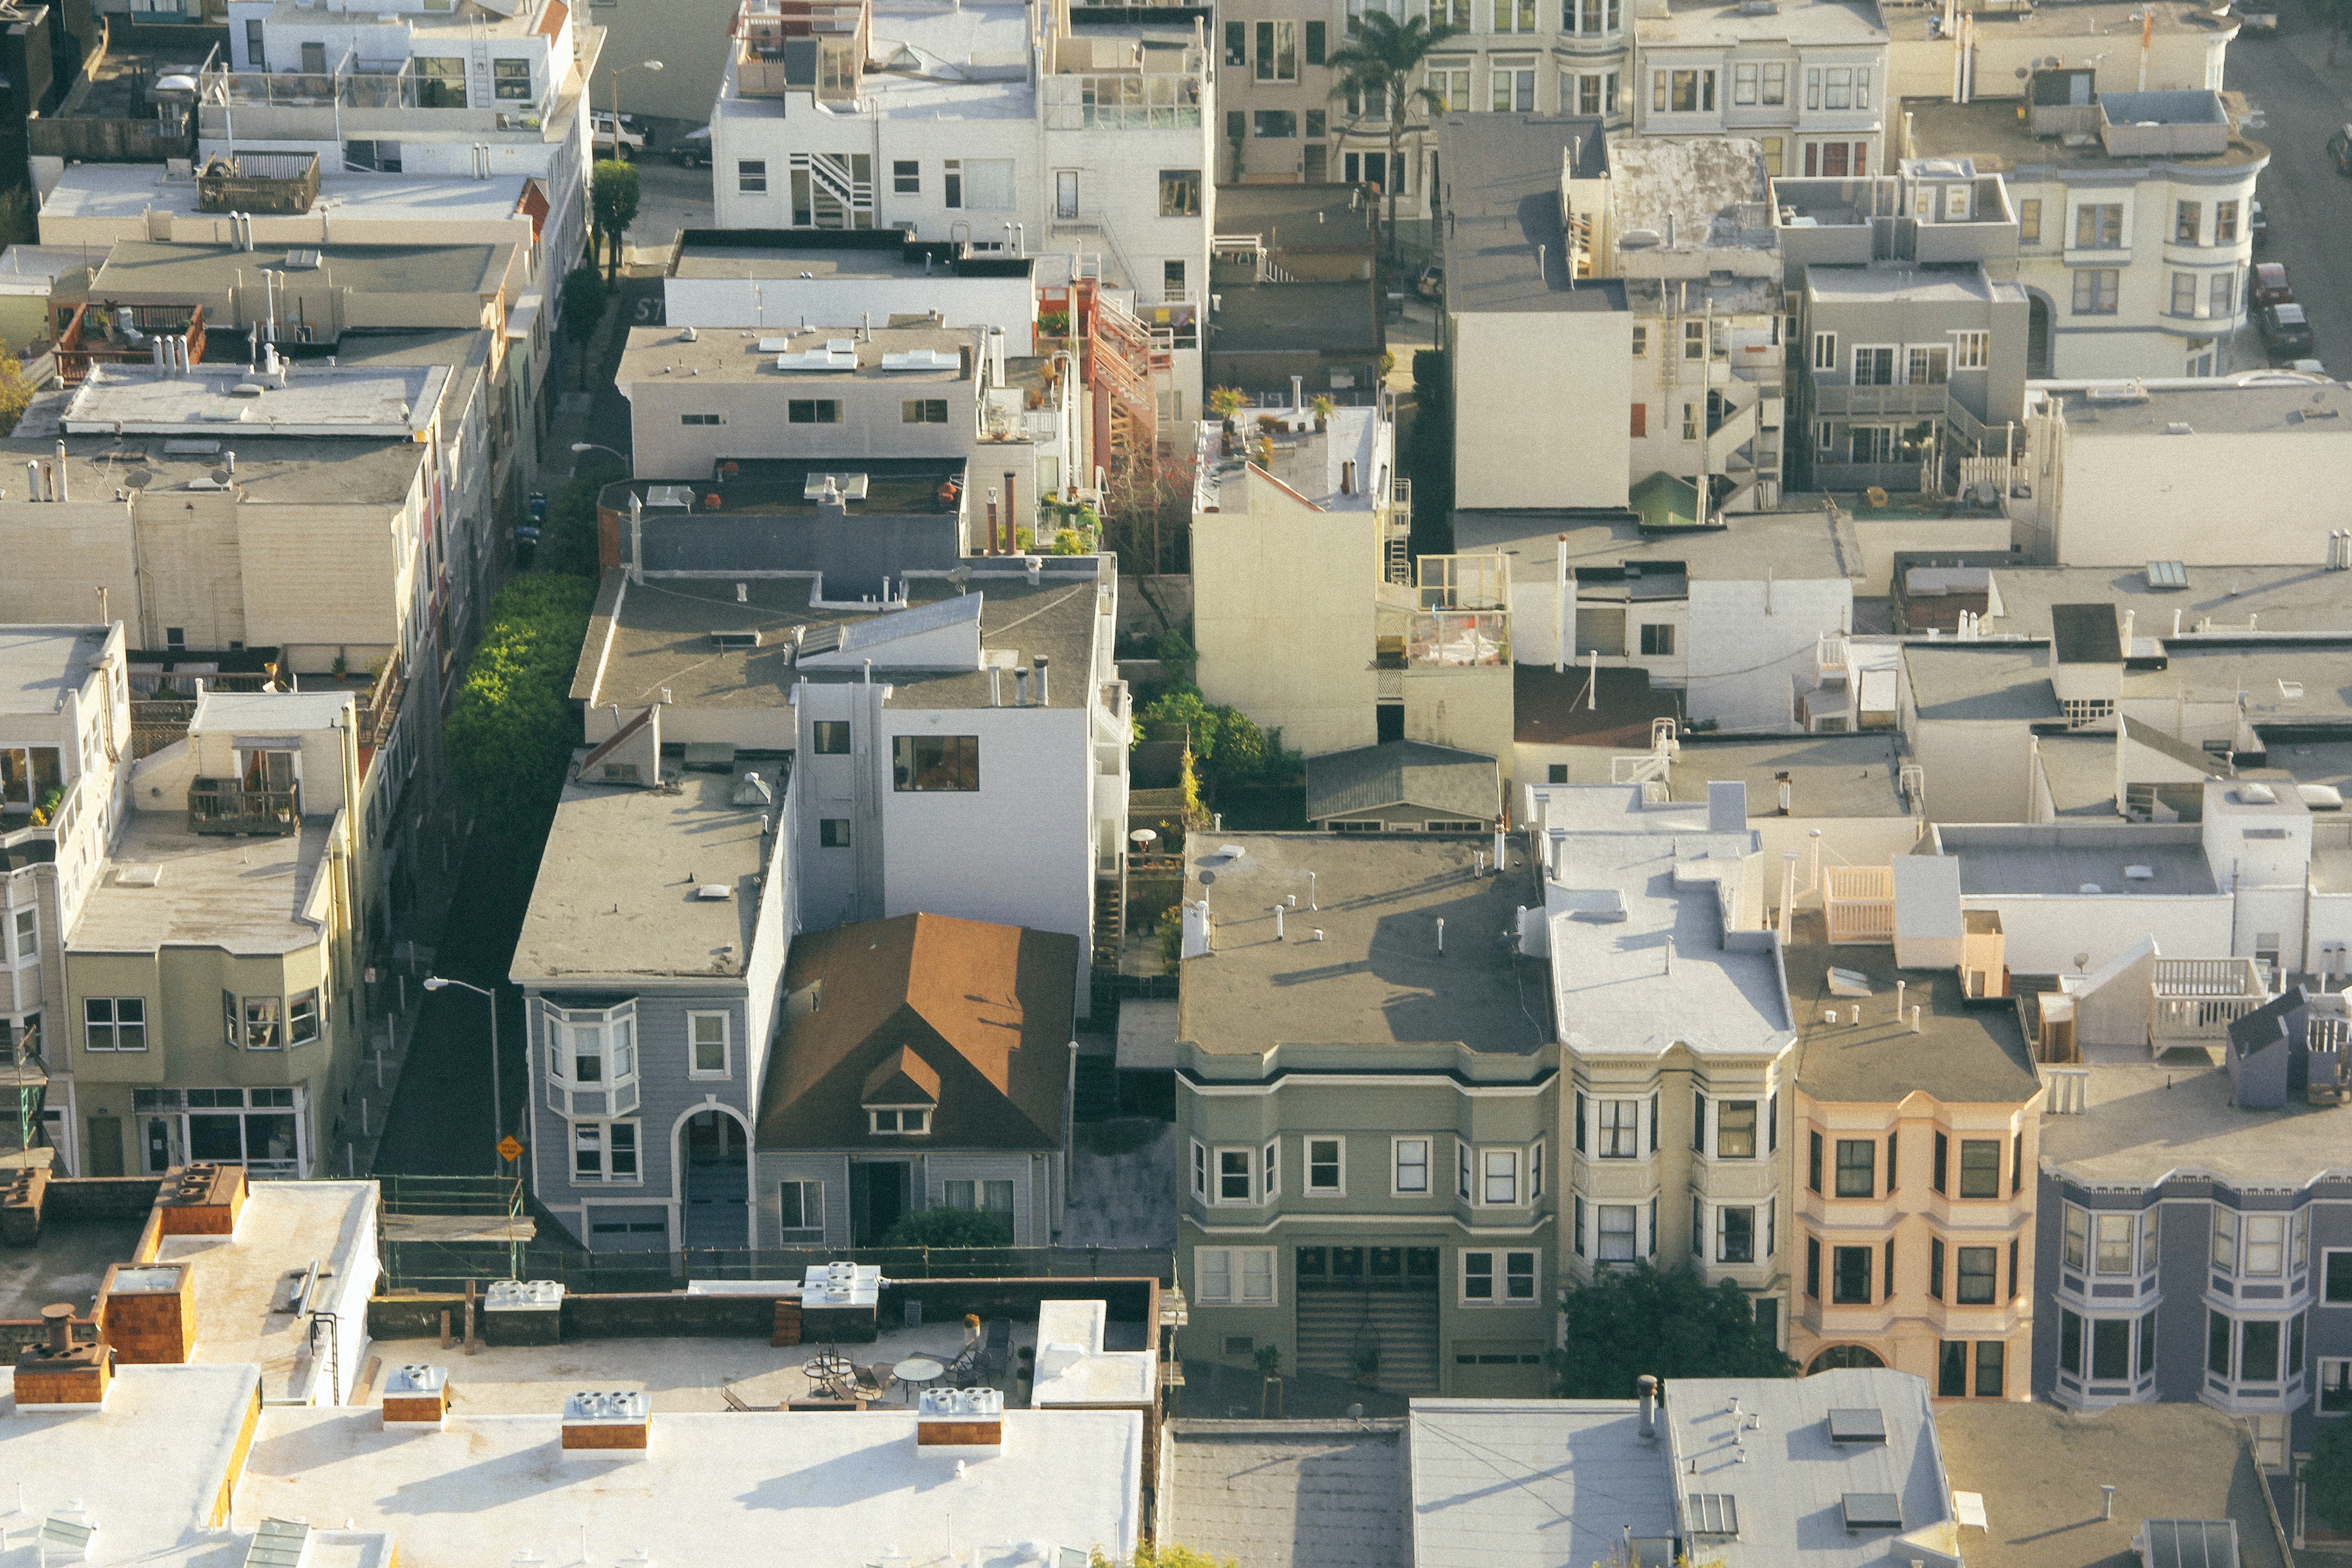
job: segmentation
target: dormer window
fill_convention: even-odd
[[[861,1106],[867,1115],[869,1135],[895,1137],[925,1136],[930,1133],[932,1116],[939,1103],[940,1079],[937,1071],[909,1047],[902,1046],[890,1052],[867,1078],[861,1090]]]

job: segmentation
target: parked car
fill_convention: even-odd
[[[2257,249],[2265,247],[2268,240],[2269,227],[2263,204],[2258,200],[2251,203],[2248,228],[2252,247]]]
[[[2302,306],[2294,302],[2264,306],[2258,314],[2258,325],[2264,342],[2274,359],[2294,359],[2310,356],[2315,351],[2315,338]]]
[[[711,134],[708,126],[687,132],[673,142],[669,154],[676,163],[683,167],[709,167],[711,163]]]
[[[647,142],[634,116],[624,114],[619,119],[617,135],[617,154],[622,161],[629,161],[643,153]],[[615,154],[615,116],[609,110],[592,111],[592,135],[597,155],[609,156]]]
[[[1433,300],[1440,299],[1444,292],[1444,271],[1442,265],[1433,262],[1424,267],[1415,282],[1415,292],[1423,299]]]
[[[2340,175],[2352,175],[2352,124],[2341,128],[2326,143],[2326,150]]]
[[[2280,263],[2263,262],[2253,266],[2250,301],[2254,308],[2295,302],[2285,266]]]

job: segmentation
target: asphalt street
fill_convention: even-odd
[[[2352,371],[2352,291],[2347,291],[2347,258],[2352,258],[2352,179],[2337,174],[2324,145],[2336,130],[2352,120],[2352,38],[2337,48],[2337,64],[2328,65],[2326,28],[2300,0],[2282,6],[2281,36],[2238,39],[2229,50],[2225,85],[2246,95],[2250,110],[2245,133],[2271,147],[2271,162],[2259,179],[2259,195],[2269,221],[2270,237],[2254,260],[2283,262],[2314,329],[2317,356],[2338,376]],[[2259,336],[2250,329],[2236,343],[2232,368],[2248,368],[2267,363]]]

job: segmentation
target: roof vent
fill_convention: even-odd
[[[2287,703],[2298,703],[2304,699],[2305,686],[2302,681],[2279,679],[2278,685],[2282,700]]]
[[[37,1537],[42,1562],[72,1561],[88,1561],[99,1526],[96,1522],[78,1508],[47,1516]]]
[[[882,356],[881,368],[885,371],[950,371],[960,369],[961,356],[934,349],[919,349],[893,353],[887,353]]]
[[[714,883],[698,885],[695,892],[696,900],[702,901],[724,901],[731,899],[733,889],[728,884]]]
[[[266,389],[262,384],[254,382],[239,382],[229,388],[229,395],[240,398],[260,398],[264,394]]]
[[[1857,997],[1871,995],[1872,990],[1868,976],[1862,972],[1832,966],[1827,972],[1827,981],[1832,996]]]
[[[152,864],[128,864],[120,867],[116,879],[117,886],[137,888],[153,888],[159,884],[161,866]]]
[[[2125,875],[2127,880],[2154,880],[2155,871],[2151,865],[2141,864],[2135,864],[2125,867]]]
[[[2253,805],[2273,805],[2277,803],[2277,793],[2268,784],[2257,783],[2247,783],[2240,785],[2235,792],[2237,798],[2241,803]]]
[[[2185,421],[2171,421],[2167,424],[2166,434],[2177,436],[2195,434],[2193,425]]]
[[[287,270],[318,269],[321,263],[321,253],[317,248],[297,248],[289,250],[285,255],[281,268]]]
[[[697,329],[690,325],[682,329],[679,335],[679,341],[689,343],[698,342]]]
[[[2102,894],[2104,890],[2102,885],[2095,882],[2085,882],[2078,885],[2078,893],[2084,895],[2097,895]]]

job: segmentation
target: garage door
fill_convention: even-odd
[[[670,1247],[667,1207],[660,1205],[592,1205],[584,1209],[590,1249],[597,1251],[645,1251],[667,1252]]]
[[[1455,1397],[1545,1397],[1551,1392],[1540,1342],[1457,1340],[1452,1343],[1447,1394]]]

